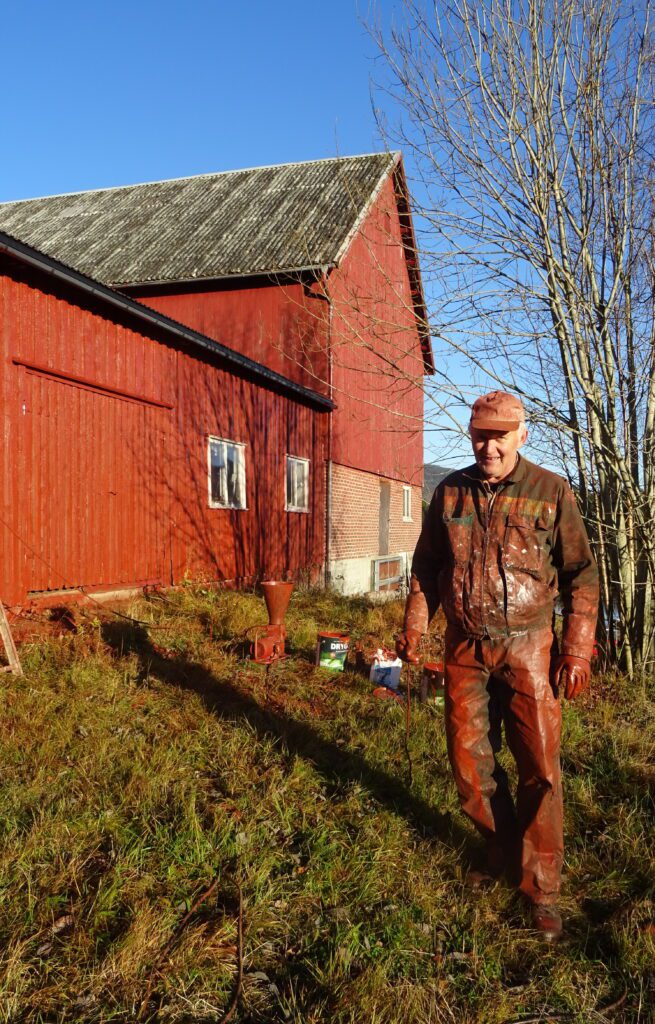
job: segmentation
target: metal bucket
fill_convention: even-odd
[[[349,647],[349,634],[340,632],[319,632],[317,639],[316,665],[333,671],[344,671],[345,662]]]

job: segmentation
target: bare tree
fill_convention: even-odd
[[[402,147],[416,171],[412,185],[423,271],[433,283],[433,333],[438,344],[462,354],[489,381],[523,395],[546,453],[564,469],[575,489],[598,556],[602,582],[601,626],[610,656],[633,675],[655,661],[655,306],[653,43],[648,2],[629,6],[616,0],[403,0],[403,22],[388,32],[374,30],[389,73],[384,85],[401,113],[395,123],[385,125],[386,137]]]

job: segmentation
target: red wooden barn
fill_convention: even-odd
[[[223,581],[285,574],[317,577],[325,561],[325,463],[331,402],[324,396],[79,273],[0,232],[0,328],[3,443],[0,596],[8,604],[21,604],[46,592],[95,591],[182,581],[186,573]],[[291,454],[307,468],[305,492],[287,490]],[[290,493],[303,502],[305,515],[289,510]]]
[[[38,249],[300,385],[333,400],[336,408],[326,418],[324,478],[326,522],[324,558],[329,580],[348,592],[385,588],[404,575],[420,528],[423,455],[423,375],[433,367],[404,174],[400,155],[386,153],[245,170],[18,202],[0,205],[0,226]],[[285,450],[294,531],[308,510],[306,494],[310,486],[315,500],[320,490],[317,457],[290,439]],[[138,357],[134,356],[133,370],[142,380]],[[234,508],[232,519],[245,518],[244,510]],[[198,511],[194,506],[186,530]]]

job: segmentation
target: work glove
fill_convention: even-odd
[[[586,659],[571,655],[562,654],[555,657],[551,663],[551,682],[554,687],[564,687],[564,695],[567,700],[572,700],[581,693],[588,689],[590,678],[590,662]]]
[[[420,631],[410,628],[402,631],[396,639],[396,652],[399,658],[411,664],[419,664],[419,659],[417,650],[422,634]]]

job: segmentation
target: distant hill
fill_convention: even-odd
[[[447,467],[437,464],[424,464],[424,480],[422,497],[424,502],[429,503],[436,487],[441,480],[453,471],[453,467]]]

